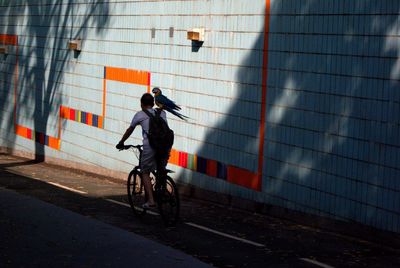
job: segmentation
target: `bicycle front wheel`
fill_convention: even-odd
[[[146,210],[141,207],[142,204],[145,203],[146,198],[144,186],[142,182],[142,177],[141,173],[136,170],[132,170],[129,175],[128,178],[127,183],[127,187],[128,197],[129,203],[135,215],[142,215],[146,213]]]
[[[158,191],[157,195],[157,199],[159,210],[164,222],[167,226],[171,226],[175,225],[178,220],[179,216],[180,206],[179,194],[175,183],[171,177],[167,176],[165,186],[162,186]]]

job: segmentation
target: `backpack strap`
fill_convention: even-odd
[[[142,109],[143,112],[151,119],[155,117],[155,116],[146,109]],[[149,133],[143,130],[148,136],[149,134]]]
[[[155,115],[154,115],[147,110],[146,109],[142,109],[142,111],[146,113],[150,118],[154,118],[156,116],[161,116],[161,114],[162,110],[157,108],[152,110],[156,111],[155,112]]]
[[[154,118],[154,115],[147,110],[145,109],[142,110],[148,117],[153,118]]]

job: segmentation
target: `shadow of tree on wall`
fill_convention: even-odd
[[[3,55],[0,54],[0,86],[1,84],[0,93],[0,105],[1,109],[0,120],[0,126],[2,131],[2,135],[6,136],[7,142],[13,143],[15,139],[15,136],[13,132],[13,105],[14,101],[12,91],[13,93],[13,89],[12,80],[14,79],[13,75],[15,64],[15,52],[13,53],[14,50],[9,46],[7,45],[8,53]],[[1,26],[1,34],[12,32],[16,26],[8,25],[6,20],[6,16],[0,16]],[[0,1],[1,10],[0,8],[1,14],[8,14],[11,7],[7,7],[3,4],[7,1]]]
[[[196,154],[201,157],[208,159],[216,160],[222,163],[242,168],[257,173],[257,168],[259,139],[258,138],[259,134],[261,107],[261,82],[262,78],[261,74],[262,63],[263,37],[261,34],[255,41],[254,46],[250,50],[249,54],[241,64],[242,67],[245,71],[237,73],[234,85],[229,88],[229,95],[225,96],[232,104],[227,112],[217,112],[215,118],[218,123],[208,128],[205,136],[203,145]],[[213,108],[220,110],[218,106]],[[238,95],[233,94],[238,93]]]
[[[268,80],[262,193],[246,191],[242,188],[227,184],[214,189],[222,192],[301,211],[361,222],[377,227],[391,229],[378,220],[378,215],[387,220],[389,214],[398,218],[399,213],[393,206],[400,187],[398,180],[394,181],[400,173],[399,144],[400,91],[399,84],[400,68],[397,41],[399,18],[397,14],[400,8],[400,3],[395,3],[392,10],[393,15],[378,15],[376,1],[368,0],[356,4],[356,12],[370,16],[336,16],[340,11],[334,7],[322,13],[324,1],[304,1],[300,12],[308,16],[296,16],[294,11],[282,8],[279,1],[275,1],[270,22]],[[250,95],[248,85],[252,81],[257,81],[258,89],[261,93],[260,67],[250,72],[239,72],[237,76],[240,87],[229,110],[221,121],[210,128],[197,155],[219,160],[218,146],[227,146],[233,149],[254,148],[253,139],[237,139],[236,135],[246,131],[246,136],[257,137],[259,123],[245,127],[239,123],[243,118],[238,114],[260,115],[260,108],[257,104],[247,111],[237,111],[244,108],[242,99],[256,104],[261,102],[261,94]],[[244,63],[244,67],[260,61],[263,39],[261,34]],[[248,162],[255,162],[251,169],[256,171],[256,160],[249,158]],[[385,200],[381,196],[391,193]],[[237,152],[234,157],[244,157]],[[294,35],[293,28],[299,33]],[[398,191],[389,191],[390,187]]]
[[[29,120],[33,120],[33,131],[46,134],[46,129],[51,115],[58,116],[59,108],[62,103],[62,93],[59,89],[64,75],[63,71],[71,62],[74,57],[73,52],[67,50],[67,41],[85,36],[90,29],[100,30],[107,25],[109,18],[109,3],[95,0],[87,1],[83,4],[77,4],[72,1],[58,2],[23,0],[16,3],[9,1],[0,1],[0,5],[4,15],[0,19],[4,34],[19,34],[19,77],[17,103],[17,121],[20,114]],[[3,88],[9,89],[1,91],[0,100],[10,100],[13,90],[10,86],[14,68],[10,61],[5,69],[0,70],[6,74],[2,83]],[[2,124],[6,124],[5,129],[9,130],[7,139],[9,144],[14,144],[15,138],[13,120],[5,122],[6,118],[2,118]],[[35,147],[36,160],[43,161],[45,156],[44,144],[36,142]],[[11,17],[6,14],[13,14]]]

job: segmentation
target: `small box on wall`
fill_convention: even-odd
[[[81,49],[81,40],[79,39],[75,40],[70,40],[68,43],[68,48],[71,50],[79,51],[80,53]]]
[[[5,45],[0,45],[0,54],[8,54],[8,47]]]
[[[190,40],[198,42],[204,42],[205,33],[205,29],[203,28],[192,28],[194,29],[190,29],[187,33],[187,39]]]

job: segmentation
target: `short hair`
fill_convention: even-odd
[[[144,106],[149,106],[153,107],[154,105],[154,98],[150,93],[146,93],[142,95],[141,100],[141,104]]]

